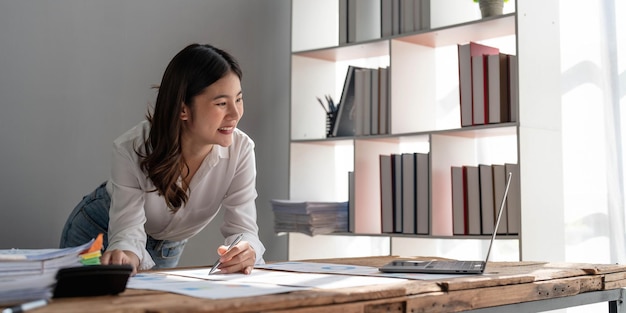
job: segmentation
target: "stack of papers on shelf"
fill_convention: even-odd
[[[297,232],[306,234],[311,236],[336,232],[348,232],[348,202],[325,202],[303,201],[281,200],[270,200],[272,205],[275,218],[275,232]]]
[[[81,254],[92,247],[95,239],[80,246],[60,249],[0,249],[0,305],[7,305],[20,302],[42,299],[49,299],[52,295],[53,288],[56,281],[56,275],[59,269],[67,267],[81,266]]]

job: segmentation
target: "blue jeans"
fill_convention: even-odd
[[[81,202],[76,206],[68,218],[64,227],[61,237],[60,244],[60,248],[73,247],[83,244],[96,237],[99,233],[103,233],[103,247],[105,250],[108,245],[108,227],[109,219],[110,197],[106,189],[106,181],[91,193],[83,198]],[[160,240],[155,239],[148,235],[147,237],[146,248],[156,265],[153,269],[176,267],[184,249],[187,240],[178,241]]]

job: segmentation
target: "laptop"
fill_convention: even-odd
[[[492,235],[487,254],[484,261],[443,260],[419,261],[421,260],[395,260],[379,268],[380,271],[390,273],[420,273],[443,274],[481,274],[484,272],[496,235],[506,201],[513,173],[509,172],[507,179],[506,186],[495,224],[494,231]]]

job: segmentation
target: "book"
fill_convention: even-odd
[[[508,76],[509,88],[508,92],[509,98],[509,121],[514,122],[518,121],[518,103],[519,99],[518,88],[518,70],[517,55],[507,55],[508,59],[508,63],[509,71]]]
[[[477,166],[471,166],[467,165],[463,166],[465,183],[465,195],[466,199],[467,235],[479,235],[482,233],[481,228],[480,195],[480,190],[479,171]]]
[[[392,36],[393,32],[393,0],[381,0],[381,37],[388,37]]]
[[[466,219],[465,196],[465,192],[463,168],[459,166],[451,166],[451,177],[452,211],[453,235],[467,235]]]
[[[381,225],[383,233],[392,233],[394,229],[393,218],[393,183],[391,155],[383,155],[379,155],[380,173],[381,213]]]
[[[400,6],[401,0],[392,0],[392,35],[395,35],[400,34],[401,12],[401,4]]]
[[[416,230],[417,234],[430,234],[430,216],[429,212],[430,200],[430,191],[429,154],[425,153],[415,153],[416,185],[416,211],[417,209],[416,217]]]
[[[354,134],[358,136],[367,135],[369,134],[369,126],[370,121],[369,116],[370,112],[369,105],[369,84],[370,78],[369,69],[357,69],[354,74],[355,76],[355,93],[354,100],[355,122],[355,130]]]
[[[403,224],[402,215],[402,172],[403,174],[402,165],[402,159],[401,154],[391,154],[392,171],[393,201],[393,215],[394,227],[393,231],[396,233],[401,233]]]
[[[372,129],[371,118],[373,101],[372,97],[373,93],[373,81],[372,83],[373,73],[374,69],[368,69],[363,70],[363,83],[361,92],[362,94],[362,110],[363,114],[362,116],[363,130],[362,135],[369,135],[372,133]]]
[[[379,68],[379,83],[380,87],[379,96],[379,134],[389,134],[389,129],[388,125],[390,124],[389,119],[390,116],[389,111],[389,67]]]
[[[479,165],[480,193],[480,200],[481,204],[480,208],[481,212],[481,221],[482,229],[481,231],[483,235],[492,235],[495,229],[496,214],[497,210],[495,209],[494,202],[493,175],[492,165],[480,164]]]
[[[379,38],[381,34],[381,7],[380,0],[348,0],[348,42],[359,42]]]
[[[355,108],[354,100],[355,94],[355,83],[354,74],[357,69],[362,69],[361,67],[349,66],[347,70],[341,97],[337,110],[338,110],[336,120],[333,126],[333,130],[332,134],[334,137],[347,136],[355,136],[356,118],[354,110]]]
[[[430,29],[430,0],[415,0],[414,7],[415,12],[414,15],[414,30],[423,30]]]
[[[505,169],[506,173],[512,172],[511,184],[507,201],[508,219],[508,234],[519,234],[521,226],[521,209],[520,176],[519,165],[512,163],[505,163]]]
[[[487,75],[488,111],[488,123],[500,123],[509,121],[509,105],[509,83],[508,79],[509,75],[508,55],[501,53],[497,55],[487,55]]]
[[[502,202],[506,185],[507,177],[505,170],[505,166],[502,164],[492,164],[493,177],[494,195],[494,202],[498,210],[499,210]],[[496,233],[499,235],[508,233],[508,210],[506,205],[502,210],[502,214],[500,223]],[[511,199],[507,197],[507,202]]]
[[[401,155],[402,159],[402,233],[409,234],[416,234],[416,195],[416,155],[413,153],[404,153]]]
[[[348,175],[348,232],[355,233],[355,226],[356,222],[355,217],[355,197],[354,172],[349,170]]]
[[[348,0],[339,0],[338,6],[338,16],[339,18],[338,23],[339,35],[338,39],[339,44],[343,44],[348,43]]]
[[[369,134],[374,135],[379,134],[379,96],[380,89],[379,80],[379,69],[370,69],[370,95],[369,99],[370,115],[370,130]]]
[[[466,44],[458,44],[457,48],[458,52],[459,84],[461,121],[461,126],[470,126],[474,125],[473,116],[472,75],[472,56],[480,56],[486,54],[499,54],[499,49],[480,44],[474,42],[470,42]]]
[[[415,0],[400,0],[400,13],[401,11],[400,33],[406,33],[414,31],[414,16],[415,12],[414,5]]]
[[[488,93],[486,89],[488,85],[487,83],[485,55],[471,56],[472,76],[472,118],[473,116],[472,125],[481,125],[487,123],[489,116],[488,107],[489,109],[488,98]]]

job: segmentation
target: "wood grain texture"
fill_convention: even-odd
[[[118,296],[109,296],[55,299],[48,306],[38,309],[36,313],[57,312],[124,312],[128,313],[143,312],[250,312],[297,313],[332,312],[355,313],[404,312],[461,312],[466,310],[539,300],[566,297],[588,292],[626,287],[626,266],[611,264],[587,264],[532,262],[489,262],[485,275],[470,275],[458,278],[435,281],[409,280],[391,284],[330,290],[312,290],[254,297],[219,300],[200,299],[176,294],[155,291],[128,289]],[[397,258],[392,256],[309,260],[315,262],[379,267]],[[416,257],[413,259],[434,259],[431,257]]]

